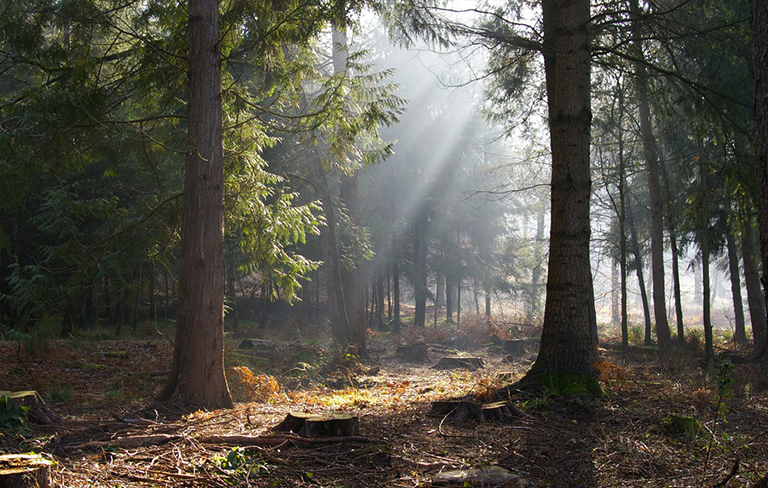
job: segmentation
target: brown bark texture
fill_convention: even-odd
[[[755,102],[755,138],[754,142],[757,186],[757,208],[760,236],[762,264],[762,281],[764,297],[768,297],[768,3],[763,0],[750,0],[753,47],[754,94]],[[756,345],[756,358],[765,360],[768,343],[768,337],[764,337]]]
[[[754,230],[752,226],[752,218],[751,215],[744,218],[742,237],[742,253],[745,281],[747,292],[748,307],[751,321],[753,340],[755,345],[762,344],[767,334],[768,327],[766,327],[767,319],[764,299],[760,286],[760,273],[758,269],[758,264]]]
[[[550,250],[549,257],[546,300],[541,344],[537,360],[522,382],[536,382],[544,376],[594,378],[593,365],[598,359],[597,347],[592,334],[592,319],[594,312],[591,289],[592,284],[589,258],[591,181],[590,174],[590,4],[589,0],[543,0],[544,52],[552,159]]]
[[[188,142],[185,170],[177,325],[173,360],[168,382],[159,396],[161,400],[176,399],[187,405],[209,408],[231,408],[233,404],[224,373],[223,356],[224,255],[223,248],[224,159],[222,133],[221,64],[219,48],[219,0],[189,0],[189,75]]]
[[[647,71],[644,65],[642,39],[637,18],[639,14],[638,0],[630,0],[630,10],[633,16],[632,25],[633,46],[638,60],[635,64],[636,88],[639,101],[639,114],[644,156],[648,180],[651,214],[651,255],[654,315],[660,352],[663,356],[670,347],[671,338],[667,316],[666,306],[664,268],[663,211],[663,204],[659,172],[659,155],[653,130],[651,120]]]

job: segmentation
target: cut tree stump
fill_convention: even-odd
[[[395,355],[402,356],[406,361],[415,362],[426,362],[430,360],[426,343],[422,342],[410,345],[398,346]]]
[[[460,369],[466,369],[472,371],[474,371],[479,368],[483,368],[484,364],[481,358],[475,357],[444,357],[439,359],[437,363],[430,368],[441,370]]]
[[[16,408],[28,407],[27,415],[30,421],[43,425],[52,425],[59,422],[60,418],[47,407],[39,394],[35,391],[20,391],[16,392],[6,391],[0,391],[0,395],[9,399],[13,402]]]
[[[432,482],[432,486],[446,486],[450,487],[455,486],[489,486],[524,487],[529,486],[528,480],[513,473],[500,466],[489,466],[476,469],[471,469],[448,471],[444,471],[434,476]]]
[[[432,402],[431,407],[432,412],[437,415],[450,417],[458,422],[464,422],[468,420],[476,419],[483,423],[488,422],[497,422],[506,423],[520,417],[527,418],[530,416],[519,409],[513,404],[507,401],[502,401],[485,404],[481,404],[463,400],[443,400]]]
[[[330,414],[313,414],[301,412],[290,412],[283,421],[273,429],[278,432],[292,432],[302,437],[310,438],[319,437],[335,437],[356,436],[359,432],[359,418],[351,415],[334,413]]]
[[[526,341],[518,339],[514,339],[510,340],[504,340],[504,350],[509,353],[513,355],[518,356],[523,355],[525,352]]]
[[[47,488],[51,486],[51,470],[52,461],[44,458],[37,454],[5,454],[0,456],[0,488]]]

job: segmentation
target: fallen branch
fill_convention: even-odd
[[[136,436],[117,438],[106,441],[93,441],[76,445],[70,447],[71,450],[87,450],[107,448],[133,449],[153,445],[160,445],[172,441],[182,439],[181,435],[154,434],[156,435],[150,435]]]
[[[350,442],[371,443],[379,443],[384,441],[378,439],[360,436],[347,436],[316,438],[307,438],[291,435],[248,436],[238,435],[213,435],[205,437],[197,438],[197,442],[208,444],[223,444],[241,446],[271,447],[282,444],[286,442],[296,442],[304,444],[321,444]]]

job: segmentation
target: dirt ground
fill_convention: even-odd
[[[3,452],[43,452],[55,459],[54,480],[59,486],[233,486],[412,487],[423,486],[640,487],[763,486],[760,481],[768,472],[768,397],[763,369],[732,353],[733,371],[722,369],[725,386],[719,395],[717,377],[707,378],[695,353],[681,351],[672,363],[660,364],[651,348],[635,347],[626,363],[608,342],[603,348],[604,397],[596,401],[578,394],[546,390],[534,396],[521,393],[505,398],[525,413],[506,422],[485,422],[432,413],[431,402],[470,395],[480,401],[491,401],[502,386],[519,378],[535,359],[536,343],[527,343],[523,354],[512,356],[488,338],[506,327],[475,324],[474,329],[408,329],[400,336],[374,332],[371,341],[371,360],[363,363],[350,356],[348,363],[329,368],[322,338],[245,332],[229,335],[227,354],[231,383],[236,409],[176,415],[173,406],[149,406],[170,362],[170,347],[166,341],[70,341],[49,343],[46,350],[32,354],[16,343],[0,343],[0,390],[36,389],[61,418],[59,425],[5,430],[0,440]],[[346,413],[359,418],[359,432],[352,436],[311,439],[272,430],[291,412]],[[442,357],[480,357],[482,368],[441,370],[431,368]],[[428,345],[429,360],[411,363],[396,354],[398,345],[420,342]],[[698,421],[699,430],[674,429],[674,417],[690,417]],[[440,474],[457,470],[458,482],[444,481]],[[502,477],[484,479],[492,471]]]

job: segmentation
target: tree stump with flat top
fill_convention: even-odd
[[[16,408],[27,407],[27,416],[29,420],[41,425],[52,425],[60,421],[59,417],[52,411],[47,406],[43,400],[37,392],[32,390],[28,391],[20,391],[16,392],[6,391],[0,391],[0,396],[5,397],[13,403]]]
[[[0,456],[0,488],[47,488],[51,486],[51,476],[50,469],[53,461],[44,458],[38,454],[5,454]]]
[[[414,362],[426,362],[430,360],[426,343],[423,342],[419,342],[414,344],[398,346],[396,352],[397,356],[402,357],[405,361]]]
[[[291,432],[303,437],[311,438],[318,437],[341,437],[358,435],[359,431],[359,418],[351,415],[334,413],[330,414],[313,414],[301,412],[290,412],[283,421],[273,429],[278,432]]]

